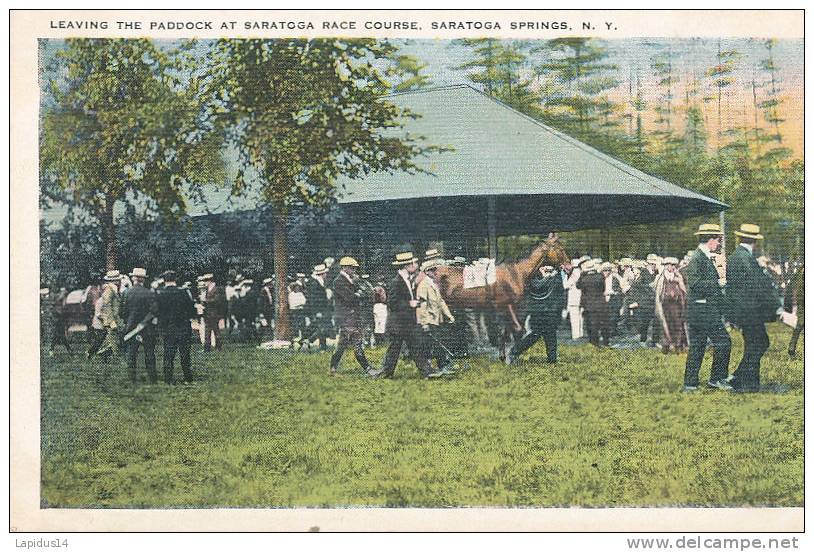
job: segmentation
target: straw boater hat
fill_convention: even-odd
[[[601,264],[601,271],[610,271],[613,269],[613,265],[609,262],[605,262]]]
[[[668,265],[678,265],[678,259],[675,257],[665,257],[663,260],[663,264]]]
[[[395,259],[392,263],[392,265],[397,266],[403,266],[418,262],[418,260],[412,252],[403,252],[395,255]]]
[[[329,270],[327,266],[323,263],[314,266],[312,274],[316,275],[326,274]]]
[[[201,275],[201,280],[204,281],[209,281],[214,279],[214,275],[211,273],[207,273],[202,276]]]
[[[166,282],[170,281],[175,282],[177,278],[177,276],[175,272],[171,270],[168,270],[163,273],[162,272],[161,279],[165,282]]]
[[[263,282],[264,285],[272,282],[272,278],[270,277],[268,277],[264,279]]]
[[[596,263],[593,259],[589,259],[584,261],[581,265],[583,272],[592,272],[596,270]]]
[[[421,270],[424,271],[435,269],[444,264],[440,259],[436,258],[432,258],[423,262],[421,266]]]
[[[241,284],[243,286],[249,286],[253,285],[254,282],[253,279],[244,279]]]
[[[760,229],[758,225],[752,224],[741,224],[740,229],[734,232],[736,236],[756,240],[760,240],[765,238],[760,234]]]
[[[117,281],[121,280],[121,275],[119,271],[117,270],[108,270],[103,278],[106,281]]]
[[[359,267],[359,263],[353,258],[349,256],[345,256],[340,259],[339,263],[341,267]]]
[[[576,265],[579,267],[584,269],[587,265],[585,264],[591,261],[591,260],[590,256],[586,255],[584,255],[577,260]]]
[[[647,255],[646,259],[646,263],[650,263],[654,264],[658,262],[658,256],[652,253]]]
[[[145,268],[137,267],[131,271],[130,276],[133,277],[137,277],[146,278],[147,276],[147,272]]]
[[[424,255],[424,260],[427,261],[440,258],[441,256],[440,252],[435,248],[426,251]]]
[[[707,236],[721,236],[723,233],[721,229],[720,225],[712,223],[710,224],[701,224],[698,229],[693,235],[700,236],[704,235]]]
[[[631,267],[633,266],[633,262],[631,258],[625,257],[618,262],[622,267],[627,266]]]

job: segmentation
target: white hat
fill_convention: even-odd
[[[108,270],[105,275],[103,279],[107,281],[120,281],[121,279],[121,275],[119,271],[117,270]]]
[[[133,277],[137,277],[146,278],[147,276],[147,272],[145,268],[140,267],[136,267],[131,271],[130,276]]]
[[[679,260],[675,257],[665,257],[663,260],[663,264],[668,265],[677,265]]]
[[[272,282],[273,281],[271,277],[268,277],[263,280],[263,284],[267,284]]]
[[[321,263],[314,266],[312,274],[319,275],[327,273],[329,270],[325,263]]]
[[[421,270],[424,271],[434,269],[444,264],[442,260],[436,257],[429,259],[422,263]]]
[[[253,279],[244,279],[241,283],[242,286],[247,286],[247,285],[251,286],[254,282]]]
[[[658,261],[658,256],[652,253],[647,255],[646,260],[647,263],[656,264]]]

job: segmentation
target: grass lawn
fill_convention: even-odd
[[[197,380],[195,386],[128,385],[124,361],[108,367],[86,361],[80,351],[43,357],[41,426],[43,507],[127,507],[456,506],[587,506],[746,505],[803,506],[803,361],[786,358],[790,328],[773,323],[769,328],[772,345],[763,362],[762,380],[788,385],[788,393],[744,395],[704,390],[692,395],[681,394],[685,355],[664,355],[654,350],[597,350],[588,345],[561,346],[559,365],[545,365],[542,341],[511,368],[487,359],[470,360],[470,369],[450,381],[421,381],[413,364],[401,360],[394,380],[363,380],[349,350],[337,379],[328,376],[328,353],[295,354],[227,344],[226,352],[204,355],[199,346],[192,351]],[[741,335],[733,331],[732,371],[742,353]],[[372,350],[369,357],[379,363],[385,350]],[[702,370],[702,383],[709,372],[709,355]]]

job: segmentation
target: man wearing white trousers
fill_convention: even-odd
[[[580,305],[581,301],[581,291],[576,285],[582,273],[582,266],[591,258],[587,255],[571,261],[572,269],[565,282],[565,286],[567,293],[567,303],[566,307],[571,327],[571,337],[573,341],[583,337],[583,322],[582,309]]]

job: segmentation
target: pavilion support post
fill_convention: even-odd
[[[611,243],[610,230],[607,228],[603,228],[601,231],[601,248],[600,250],[604,260],[609,262],[611,258]]]
[[[719,216],[719,224],[721,228],[722,233],[721,246],[721,250],[724,255],[726,254],[726,230],[725,211],[720,211]]]
[[[488,196],[487,203],[487,208],[488,250],[488,257],[495,259],[497,258],[497,247],[496,224],[496,204],[494,196]]]

